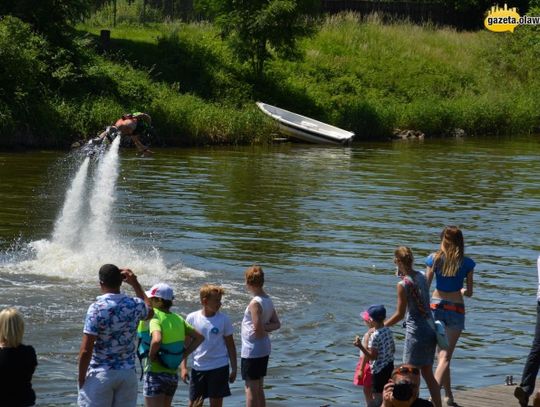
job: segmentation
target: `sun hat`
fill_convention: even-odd
[[[377,305],[371,305],[367,310],[362,313],[362,318],[367,321],[369,320],[378,321],[383,321],[386,317],[386,310],[384,306],[379,304]]]
[[[164,283],[158,283],[153,286],[150,290],[146,292],[147,297],[150,298],[160,298],[166,300],[172,301],[174,299],[174,295],[173,290],[168,284]]]

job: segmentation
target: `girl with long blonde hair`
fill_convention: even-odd
[[[37,360],[35,351],[32,346],[24,345],[22,343],[24,332],[24,322],[21,314],[14,308],[8,308],[0,311],[0,404],[8,406],[34,406],[36,396],[31,384],[31,379],[37,365]]]
[[[450,363],[458,340],[465,325],[465,314],[464,297],[471,297],[473,293],[473,274],[475,262],[464,254],[464,241],[462,231],[456,226],[446,226],[441,233],[441,241],[439,250],[429,255],[425,260],[427,281],[430,286],[434,276],[436,281],[436,287],[432,294],[431,305],[435,319],[445,323],[449,347],[444,350],[439,350],[437,368],[435,372],[435,377],[438,383],[444,388],[445,394],[444,400],[446,405],[451,406],[457,405],[454,401],[451,386]]]

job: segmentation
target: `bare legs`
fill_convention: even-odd
[[[246,380],[245,383],[246,403],[246,407],[266,407],[264,389],[263,378],[256,380]]]
[[[189,407],[202,407],[204,402],[204,400],[202,396],[201,396],[195,400],[192,401],[191,399],[189,402]],[[212,400],[211,398],[210,400]]]
[[[172,403],[173,397],[167,396],[163,394],[162,394],[155,397],[145,397],[145,406],[148,407],[170,407]]]
[[[435,407],[441,407],[440,387],[433,373],[432,365],[421,366],[421,372],[425,382],[429,390],[432,402]]]
[[[223,403],[223,398],[210,398],[210,407],[222,407]]]
[[[451,386],[450,363],[458,340],[462,331],[460,330],[446,328],[446,332],[449,344],[448,349],[439,351],[438,356],[438,362],[435,374],[435,378],[441,387],[444,389],[446,397],[453,399],[453,396]]]
[[[223,398],[209,398],[210,403],[210,407],[222,407],[223,403]],[[198,399],[191,401],[190,399],[189,403],[189,407],[202,407],[204,402],[204,400],[201,395]]]
[[[372,386],[365,386],[364,384],[363,389],[363,391],[366,402],[366,404],[369,404],[373,399]]]

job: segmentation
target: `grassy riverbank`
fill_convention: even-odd
[[[515,33],[466,32],[400,23],[385,25],[374,19],[359,23],[357,16],[349,14],[325,19],[314,36],[300,42],[304,57],[295,61],[272,60],[267,66],[266,75],[262,80],[252,77],[247,68],[235,60],[214,26],[207,23],[180,24],[174,23],[143,26],[118,26],[112,30],[111,51],[102,55],[84,46],[85,60],[74,83],[68,90],[59,88],[46,93],[36,111],[30,101],[23,107],[33,112],[33,117],[25,116],[15,106],[0,128],[4,145],[12,134],[39,133],[38,144],[65,146],[77,138],[93,135],[123,112],[131,110],[145,110],[153,116],[157,135],[156,144],[174,145],[265,142],[276,127],[257,110],[253,102],[261,100],[356,131],[357,140],[388,137],[395,127],[420,130],[431,136],[445,135],[454,128],[462,128],[469,134],[494,134],[531,131],[540,126],[540,76],[536,73],[540,50],[540,35],[525,32],[532,29],[519,27]],[[78,32],[96,38],[102,25],[78,26]],[[27,127],[21,133],[20,122],[26,118]]]

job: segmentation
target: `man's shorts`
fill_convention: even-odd
[[[243,380],[258,380],[267,375],[267,368],[269,359],[269,355],[264,357],[256,358],[241,358],[241,375]]]
[[[145,397],[155,397],[164,394],[169,397],[173,397],[176,391],[178,384],[178,375],[174,374],[146,372],[144,376],[144,380],[143,393]]]
[[[137,388],[138,384],[137,375],[135,369],[123,369],[121,370],[91,371],[87,375],[83,387],[79,390],[78,401],[78,406],[83,407],[101,407],[105,406],[122,407],[135,407],[137,402]]]
[[[384,387],[388,382],[391,377],[394,368],[394,364],[390,361],[383,369],[377,373],[372,373],[372,388],[374,393],[382,393]]]
[[[203,399],[210,398],[217,398],[215,399],[226,397],[231,395],[228,380],[229,382],[229,365],[227,365],[222,367],[206,371],[198,371],[192,368],[189,392],[189,397],[192,402],[202,397]]]

